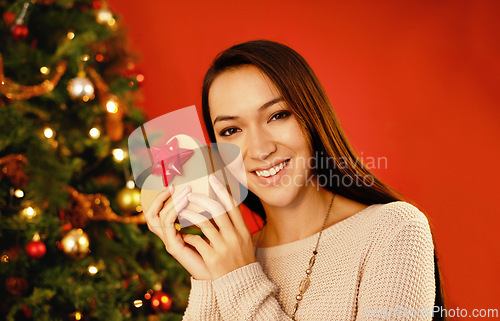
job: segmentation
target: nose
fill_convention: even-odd
[[[255,160],[261,161],[265,160],[272,154],[276,151],[277,147],[270,133],[266,131],[259,127],[259,130],[255,130],[250,133],[247,137],[247,156]]]

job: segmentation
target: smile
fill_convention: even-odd
[[[283,162],[269,169],[270,170],[255,171],[258,177],[271,177],[275,175],[281,171],[288,163],[291,160],[287,160]]]

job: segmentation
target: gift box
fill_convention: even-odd
[[[142,209],[146,212],[157,195],[171,185],[175,186],[174,199],[187,186],[191,186],[192,192],[202,194],[220,202],[209,183],[209,175],[214,174],[227,188],[234,200],[234,206],[238,206],[243,201],[247,194],[245,173],[241,153],[238,147],[232,144],[213,144],[209,146],[204,143],[204,137],[195,107],[191,106],[159,117],[136,129],[129,137],[129,155],[136,184],[141,190],[141,201]],[[190,203],[186,208],[201,214],[209,219],[224,213],[209,213],[196,204]],[[192,226],[191,222],[183,218],[181,209],[175,209],[182,214],[178,216],[178,221],[181,227]]]

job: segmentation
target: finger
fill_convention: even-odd
[[[209,240],[213,246],[220,246],[223,244],[223,240],[221,234],[211,222],[204,216],[189,209],[185,209],[179,213],[179,216],[190,221],[192,223],[200,228],[203,233]]]
[[[179,194],[175,196],[170,200],[166,201],[163,208],[158,215],[160,216],[175,209],[175,210],[178,214],[186,205],[182,206],[184,207],[179,207],[180,203],[185,203],[183,200],[191,190],[191,186],[186,186]]]
[[[172,194],[173,192],[173,187],[159,193],[151,204],[150,208],[145,212],[145,218],[148,224],[148,228],[154,233],[159,236],[161,235],[160,226],[160,220],[158,214],[161,209]]]
[[[245,233],[249,233],[248,229],[244,221],[240,211],[235,205],[236,203],[232,196],[230,194],[227,189],[217,178],[214,174],[211,174],[209,178],[210,184],[215,193],[221,201],[231,220],[235,227],[242,236],[244,232]]]
[[[173,197],[174,201],[174,207],[177,213],[179,213],[187,204],[187,200],[187,198],[185,201],[182,199],[186,198],[187,194],[192,191],[191,187],[188,185],[177,195]],[[181,207],[177,206],[181,204],[181,201],[181,200],[183,200],[183,203],[186,203],[186,205],[185,205]]]
[[[150,218],[151,217],[159,212],[163,206],[165,201],[173,194],[174,189],[173,185],[172,187],[168,188],[165,190],[158,193],[148,209],[145,214],[146,219]]]
[[[177,218],[179,212],[188,205],[188,200],[186,196],[191,190],[190,186],[186,186],[179,194],[174,197],[167,200],[163,208],[158,215],[160,217],[161,227],[164,236],[168,237],[171,242],[173,236],[174,238],[176,233],[175,228],[175,222]]]
[[[234,229],[233,224],[229,218],[224,207],[220,203],[205,195],[194,193],[189,193],[187,197],[190,202],[195,204],[199,206],[206,211],[211,214],[211,218],[212,217],[219,228],[220,229],[224,229],[229,230]]]
[[[212,256],[213,258],[213,249],[200,235],[184,234],[182,237],[185,243],[189,244],[196,248],[196,249],[200,254],[205,262],[207,262]]]
[[[161,237],[165,245],[165,247],[169,253],[174,254],[173,251],[175,251],[175,245],[180,245],[176,243],[176,238],[178,233],[175,227],[175,223],[178,213],[172,210],[168,211],[162,210],[159,215],[160,225],[160,229]],[[174,199],[169,199],[167,203],[172,204]],[[165,205],[168,206],[173,207],[173,205]]]

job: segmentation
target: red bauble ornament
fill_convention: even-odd
[[[171,309],[172,303],[172,298],[167,293],[160,291],[156,291],[153,295],[151,299],[151,305],[153,309],[157,311],[159,310],[165,312],[169,311]]]
[[[28,28],[25,24],[21,23],[17,23],[12,26],[11,31],[12,38],[17,41],[23,41],[27,38],[28,34],[29,33]]]
[[[25,249],[28,256],[32,259],[39,259],[43,257],[46,253],[46,248],[45,244],[41,241],[36,241],[32,240],[26,245]]]

